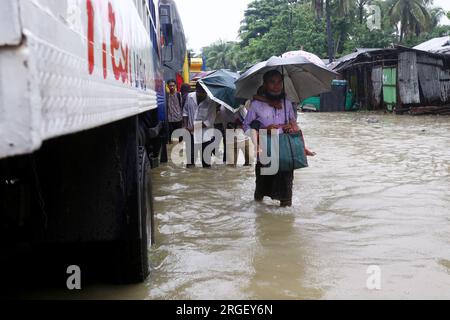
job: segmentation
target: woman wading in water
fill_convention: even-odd
[[[246,133],[249,129],[265,129],[269,130],[276,129],[280,133],[297,132],[299,129],[291,101],[287,100],[283,89],[283,77],[281,73],[275,70],[266,73],[263,78],[264,83],[262,90],[258,90],[258,95],[254,97],[250,109],[244,122],[243,128]],[[258,158],[256,166],[256,189],[254,195],[255,201],[261,202],[266,195],[274,200],[279,200],[282,207],[292,206],[292,192],[294,171],[280,172],[274,175],[261,175],[261,169],[262,165]],[[306,155],[311,156],[316,154],[305,148]],[[260,150],[258,145],[257,149]]]

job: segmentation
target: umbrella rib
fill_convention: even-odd
[[[272,57],[266,61],[258,64],[248,70],[235,82],[237,92],[241,98],[249,98],[253,90],[249,87],[257,87],[262,81],[261,76],[267,72],[273,70],[277,70],[283,73],[286,79],[290,79],[289,84],[286,88],[290,93],[291,98],[302,99],[311,93],[312,96],[319,92],[324,92],[330,89],[331,80],[337,75],[334,71],[330,70],[326,67],[315,63],[305,58],[299,59],[295,59]],[[309,83],[302,83],[305,81]]]
[[[233,108],[225,102],[215,97],[209,89],[203,82],[202,80],[199,80],[200,85],[204,88],[211,100],[212,100],[221,105],[222,105],[234,113],[236,113],[238,109],[235,109]]]

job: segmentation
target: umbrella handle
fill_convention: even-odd
[[[283,87],[284,99],[283,105],[285,113],[285,125],[289,124],[288,123],[287,117],[286,102],[286,94],[285,87],[284,70],[284,66],[282,66],[283,83]]]

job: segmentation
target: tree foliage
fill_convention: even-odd
[[[227,42],[220,40],[207,47],[203,48],[203,54],[206,59],[206,65],[209,70],[228,69],[234,71],[238,71],[244,67],[242,60],[240,59],[240,55],[241,49],[239,43],[235,42]]]
[[[236,71],[273,56],[280,55],[288,51],[302,49],[313,53],[325,59],[330,51],[331,57],[338,57],[352,52],[357,48],[379,48],[388,47],[398,44],[412,46],[435,37],[442,36],[450,34],[450,27],[440,25],[440,21],[447,13],[441,9],[432,7],[432,0],[254,0],[249,5],[239,30],[240,42],[226,42],[220,41],[204,48],[203,53],[206,57],[208,67],[212,69],[226,68]],[[367,22],[373,18],[368,5],[377,5],[381,11],[381,19],[377,28],[371,30]],[[327,17],[329,17],[329,22],[327,30]]]

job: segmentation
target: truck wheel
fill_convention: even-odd
[[[146,151],[144,147],[138,147],[137,154],[137,178],[136,182],[137,194],[137,207],[136,205],[137,212],[129,217],[129,221],[127,235],[127,239],[121,243],[118,257],[117,257],[119,269],[116,279],[121,283],[138,283],[143,281],[149,276],[149,250],[154,241],[154,217],[153,200],[150,162]]]
[[[138,225],[140,242],[139,245],[139,250],[135,250],[138,255],[136,262],[136,266],[138,269],[138,274],[143,276],[141,280],[145,280],[148,275],[149,266],[148,261],[148,251],[154,242],[154,221],[153,200],[150,162],[148,158],[147,153],[144,147],[138,147],[138,203],[139,201],[138,213],[140,220]]]
[[[142,202],[140,211],[142,216],[145,217],[145,221],[143,217],[143,235],[146,230],[147,248],[149,248],[155,243],[154,210],[154,203],[152,183],[151,174],[151,164],[149,160],[148,155],[144,147],[140,147],[138,152],[140,164],[139,172],[140,174],[139,178],[142,183],[140,186],[141,193],[140,197]]]
[[[40,150],[33,155],[21,158],[19,162],[0,162],[0,174],[4,179],[17,180],[21,184],[6,185],[0,180],[0,197],[5,197],[5,201],[0,199],[0,222],[1,238],[11,242],[11,246],[25,243],[30,252],[37,257],[46,256],[44,270],[48,270],[44,276],[58,275],[56,281],[65,285],[65,281],[67,266],[76,265],[82,267],[83,281],[95,279],[124,284],[143,282],[149,274],[148,250],[154,241],[154,227],[152,186],[150,161],[144,146],[146,141],[138,135],[139,119],[135,116],[91,130],[46,141]],[[23,207],[9,206],[13,199],[18,204],[23,203]],[[1,209],[8,204],[8,212]],[[14,199],[22,194],[22,199]],[[6,251],[2,250],[1,257]]]

